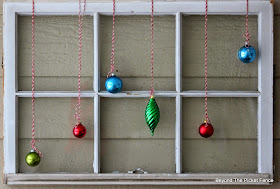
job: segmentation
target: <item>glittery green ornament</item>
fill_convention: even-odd
[[[157,125],[159,122],[160,117],[160,113],[159,108],[153,96],[152,95],[146,107],[145,114],[145,119],[147,124],[151,131],[151,135],[153,136],[154,135],[154,131],[157,126]]]
[[[31,152],[27,154],[26,158],[26,162],[29,166],[33,167],[37,166],[40,162],[40,157],[38,153],[33,150],[31,150]]]

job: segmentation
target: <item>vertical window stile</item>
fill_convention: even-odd
[[[93,75],[94,81],[93,80],[94,86],[94,90],[95,94],[94,101],[94,156],[93,167],[94,173],[99,173],[100,171],[100,119],[100,98],[98,93],[99,91],[100,77],[100,69],[99,64],[100,66],[99,57],[99,13],[97,12],[95,13],[94,14],[94,41],[94,77]]]
[[[99,60],[100,62],[99,53],[99,22],[100,18],[99,17],[99,13],[97,12],[95,13],[94,14],[93,22],[94,38],[94,72],[93,79],[94,77],[93,86],[94,84],[93,88],[95,93],[98,93],[100,89],[100,73]]]
[[[181,94],[182,88],[182,41],[181,36],[182,38],[181,32],[182,34],[182,16],[180,12],[176,12],[176,36],[175,53],[176,57],[175,64],[176,72],[175,70],[176,82],[176,89],[177,93],[176,102],[176,110],[175,135],[175,157],[176,169],[176,173],[182,173],[182,115],[181,110],[182,112],[182,98],[180,92]]]
[[[260,92],[260,96],[258,98],[258,173],[270,173],[273,178],[273,12],[272,3],[267,5],[267,11],[262,12],[258,16],[258,37],[259,45],[258,74],[258,91]]]

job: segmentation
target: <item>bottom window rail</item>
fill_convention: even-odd
[[[215,174],[208,173],[202,174],[158,174],[130,174],[126,173],[120,174],[57,174],[23,174],[9,174],[5,175],[5,183],[11,185],[270,185],[273,183],[273,179],[271,178],[270,174],[250,174],[242,173],[238,174],[234,173],[230,174],[231,173],[221,174],[223,173]]]

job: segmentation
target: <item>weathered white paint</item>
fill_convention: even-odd
[[[101,96],[102,97],[119,98],[141,98],[139,97],[149,98],[149,95],[150,97],[149,91],[122,91],[121,93],[113,94],[103,91],[102,91],[97,94]],[[166,91],[155,91],[155,93],[154,93],[156,97],[176,97],[177,93],[176,92]]]
[[[273,4],[266,4],[266,10],[259,14],[258,23],[259,27],[258,34],[259,47],[258,72],[258,89],[261,94],[258,98],[258,173],[271,173],[273,176]]]
[[[100,69],[99,46],[99,14],[97,13],[94,14],[93,24],[94,28],[93,27],[94,33],[94,74],[93,76],[94,80],[94,84],[93,88],[95,92],[99,92],[100,88]]]
[[[16,125],[17,118],[16,114],[17,110],[17,98],[15,93],[17,89],[16,68],[16,43],[16,15],[14,11],[10,11],[10,8],[5,6],[4,9],[4,39],[3,43],[4,49],[4,79],[5,83],[4,88],[4,120],[3,118],[4,126],[4,158],[5,160],[4,173],[16,173],[17,171],[17,123]]]
[[[181,92],[182,90],[182,16],[180,12],[176,13],[176,30],[175,51],[176,51],[175,56],[175,68],[176,86],[176,90],[177,92]]]
[[[5,74],[4,122],[5,128],[5,173],[8,184],[90,184],[102,185],[106,184],[137,185],[143,185],[147,184],[158,185],[219,184],[215,182],[215,178],[241,178],[246,177],[251,178],[262,177],[269,178],[273,177],[272,162],[272,110],[273,42],[273,11],[272,6],[269,2],[259,1],[250,2],[249,10],[251,14],[259,15],[259,92],[249,91],[209,91],[209,97],[259,97],[258,142],[258,172],[267,174],[175,174],[164,174],[154,175],[149,173],[147,177],[140,175],[134,175],[131,177],[125,174],[119,176],[103,174],[90,174],[90,179],[81,181],[77,178],[84,178],[84,175],[61,175],[49,174],[25,175],[17,174],[16,165],[17,138],[16,125],[16,97],[31,97],[31,91],[21,92],[17,92],[16,65],[16,14],[31,15],[30,3],[4,3],[4,50],[5,72],[10,74]],[[176,137],[175,141],[176,145],[176,173],[182,173],[182,144],[181,122],[182,101],[182,97],[204,97],[204,91],[182,91],[181,64],[181,14],[204,14],[204,2],[155,2],[155,15],[176,15],[176,91],[157,91],[154,96],[161,97],[176,97]],[[82,97],[94,97],[94,173],[100,173],[100,97],[119,98],[142,97],[149,97],[148,91],[131,91],[114,94],[106,92],[99,92],[99,72],[99,44],[98,40],[99,20],[98,14],[112,14],[112,3],[88,3],[86,13],[88,15],[94,15],[94,91],[82,92]],[[56,3],[55,6],[51,3],[38,3],[36,7],[36,14],[41,15],[69,15],[78,14],[78,3]],[[209,14],[234,15],[241,15],[245,14],[245,6],[240,6],[246,2],[242,2],[222,1],[224,2],[209,2]],[[117,5],[118,15],[150,15],[150,3],[120,3]],[[47,91],[34,93],[36,97],[78,97],[78,92],[58,91],[54,92]],[[55,180],[49,178],[55,178]]]
[[[35,98],[46,97],[65,97],[78,97],[78,92],[68,91],[39,91],[35,92]],[[33,94],[29,91],[19,91],[21,92],[17,92],[14,94],[18,97],[31,97],[32,95]],[[93,97],[97,94],[93,91],[81,91],[81,97],[85,98],[86,97]]]
[[[95,173],[99,173],[100,171],[100,114],[100,97],[95,95],[94,100],[94,153],[93,168],[93,172]],[[98,13],[95,13],[94,16],[94,66],[94,92],[98,93],[100,89],[100,68],[99,49],[99,22],[100,18]]]
[[[10,174],[6,175],[5,182],[10,185],[28,185],[32,184],[39,185],[98,185],[212,185],[223,184],[216,182],[217,178],[223,179],[230,178],[236,178],[240,179],[249,178],[260,178],[267,179],[271,178],[269,174],[209,174],[155,174],[130,174],[127,173],[123,174],[50,174]],[[269,185],[272,183],[258,183],[250,182],[249,185]],[[227,183],[227,185],[231,185],[236,184],[243,185],[244,183],[233,182],[231,183]]]
[[[113,1],[109,0],[87,0],[87,3],[110,3]],[[119,0],[117,1],[121,3],[128,2],[150,2],[150,0]],[[157,0],[158,2],[162,1],[163,2],[189,2],[194,0]],[[58,3],[58,1],[54,0],[41,0],[37,3]],[[59,0],[59,3],[70,3],[76,2],[75,0]],[[4,2],[18,2],[19,0],[4,0]],[[20,0],[22,2],[32,2],[32,0]],[[252,1],[271,1],[269,0],[249,0]],[[229,0],[232,1],[241,1],[239,0]],[[211,1],[217,1],[215,0],[208,0]]]
[[[114,98],[140,98],[149,97],[149,91],[123,91],[119,93],[115,94],[110,93],[106,91],[95,92],[93,91],[84,91],[82,92],[81,93],[81,97],[93,97],[96,95],[103,97]],[[208,91],[208,96],[211,97],[259,97],[260,93],[259,92],[247,91]],[[178,93],[174,91],[175,92],[169,91],[155,91],[155,96],[160,97],[175,97],[179,95],[183,97],[204,97],[205,93],[204,91],[183,91]],[[66,91],[39,91],[35,92],[35,97],[39,98],[40,97],[78,97],[78,92]],[[31,97],[32,93],[28,91],[21,91],[14,94],[18,97]]]
[[[175,131],[175,157],[176,169],[176,173],[182,173],[182,96],[178,95],[176,98],[176,114]]]
[[[100,173],[100,96],[97,96],[97,94],[94,98],[94,152],[93,169],[94,173]]]
[[[192,1],[188,2],[155,2],[154,7],[155,15],[176,15],[177,11],[182,13],[185,14],[195,15],[193,14],[203,15],[205,10],[204,6],[204,2],[200,1]],[[209,3],[209,8],[208,10],[209,14],[234,15],[242,15],[246,13],[245,1],[214,1]],[[38,3],[36,6],[36,15],[69,15],[78,14],[78,3],[56,3],[55,6],[51,3]],[[119,3],[115,6],[117,10],[116,15],[150,15],[150,3],[133,2],[131,3]],[[112,15],[112,3],[88,3],[85,15],[91,15],[96,12],[106,15]],[[30,3],[19,3],[5,2],[4,6],[10,7],[15,12],[22,15],[31,15]],[[250,2],[249,9],[250,14],[257,14],[265,9],[270,2],[264,1],[253,1],[255,2]]]
[[[208,91],[208,97],[257,97],[261,94],[259,92],[249,91],[216,91],[212,90],[214,91]],[[205,96],[205,92],[203,91],[184,91],[180,93],[181,96],[186,97],[203,97]]]
[[[175,138],[175,157],[176,169],[176,173],[182,173],[182,98],[180,94],[182,90],[182,16],[180,12],[176,12],[176,41],[175,48],[176,46],[175,65],[175,76],[176,90],[179,95],[177,95],[176,100],[176,113]]]

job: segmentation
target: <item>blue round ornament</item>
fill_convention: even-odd
[[[252,46],[248,45],[245,45],[239,49],[238,54],[238,58],[244,63],[250,63],[254,61],[256,57],[256,52],[254,48]]]
[[[107,79],[105,83],[106,90],[111,93],[117,93],[121,91],[122,89],[122,80],[118,77],[113,74],[108,78]]]

